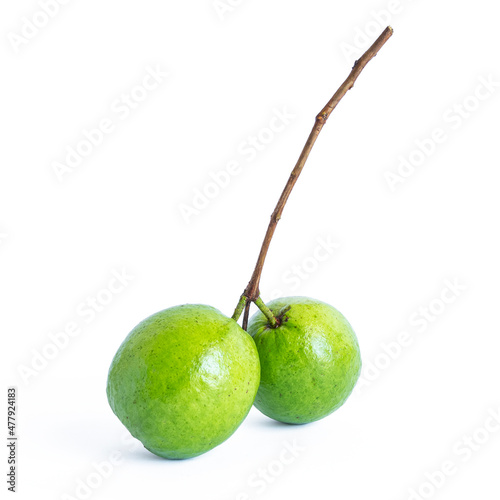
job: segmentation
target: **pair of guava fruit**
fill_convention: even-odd
[[[348,77],[316,117],[315,123],[271,217],[253,275],[231,319],[215,309],[204,305],[185,305],[166,309],[151,316],[135,327],[120,347],[110,367],[107,388],[108,400],[114,412],[135,438],[140,440],[148,450],[162,457],[177,459],[194,457],[210,450],[228,439],[244,420],[253,403],[263,414],[278,421],[291,424],[302,424],[318,420],[332,413],[342,405],[353,390],[361,371],[361,359],[356,335],[342,314],[326,303],[304,297],[286,297],[264,304],[258,295],[260,277],[271,239],[284,207],[323,126],[335,107],[354,83],[363,69],[392,35],[393,31],[389,25],[369,48],[355,63]],[[247,333],[236,321],[245,306],[244,326],[248,320],[249,301],[256,303],[260,310],[250,320]]]
[[[147,318],[134,328],[119,348],[110,367],[107,385],[108,401],[113,411],[130,432],[152,453],[170,459],[186,459],[205,453],[228,439],[245,419],[253,404],[267,417],[289,424],[303,424],[318,420],[332,413],[342,405],[353,390],[362,368],[358,341],[350,325],[341,313],[328,304],[305,297],[288,297],[271,301],[267,306],[279,322],[274,328],[260,310],[251,318],[247,333],[233,320],[212,307],[204,305],[182,305],[163,310]]]

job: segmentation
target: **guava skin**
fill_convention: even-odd
[[[271,301],[266,305],[281,322],[280,326],[276,328],[271,327],[266,317],[259,310],[250,320],[248,330],[255,342],[259,353],[261,365],[261,382],[254,404],[265,415],[278,421],[293,424],[304,424],[324,418],[342,406],[354,388],[360,374],[362,364],[358,342],[352,327],[341,313],[326,303],[305,297],[286,297]]]
[[[182,459],[194,457],[209,451],[229,438],[241,424],[251,408],[259,385],[260,371],[259,357],[253,340],[237,323],[212,307],[204,305],[182,305],[163,310],[147,318],[134,328],[119,348],[110,367],[107,385],[108,401],[113,411],[129,431],[152,453],[170,459]]]

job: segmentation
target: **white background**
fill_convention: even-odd
[[[169,498],[222,500],[328,498],[359,499],[499,499],[500,425],[491,417],[500,411],[498,213],[500,86],[498,8],[492,0],[457,1],[240,1],[219,14],[210,0],[185,2],[72,0],[61,6],[44,27],[30,29],[23,18],[45,22],[37,1],[21,0],[1,4],[1,66],[0,295],[4,387],[18,386],[18,499],[61,499]],[[260,288],[265,300],[276,294],[310,296],[328,302],[344,313],[358,334],[365,368],[357,390],[342,409],[320,422],[303,426],[278,425],[254,409],[233,437],[214,450],[193,460],[171,461],[156,458],[132,440],[108,406],[105,393],[107,371],[113,355],[128,332],[145,317],[161,309],[183,303],[209,303],[230,316],[250,276],[272,210],[318,112],[348,74],[367,33],[371,43],[389,19],[396,32],[330,117],[287,206],[270,249]],[[58,178],[53,163],[64,163],[68,147],[76,147],[105,118],[115,127],[79,164]],[[195,216],[182,217],[181,206],[191,205],[197,189],[213,196]],[[391,190],[386,173],[397,174],[402,157],[419,163]],[[139,89],[148,69],[170,73],[153,90]],[[210,174],[221,173],[230,161],[236,167],[224,188],[213,187]],[[113,296],[105,290],[115,271],[133,277]],[[266,131],[276,111],[294,115],[279,133]],[[97,476],[94,465],[117,456],[122,457],[107,477]],[[109,302],[92,316],[86,301],[94,296]],[[140,100],[131,111],[119,101],[132,92]],[[261,135],[260,151],[249,152],[248,137]],[[64,340],[67,324],[76,323],[79,334]],[[436,128],[442,129],[441,144],[428,145]],[[334,242],[329,254],[316,248],[327,239]],[[415,140],[426,143],[428,154],[419,153]],[[295,455],[283,452],[287,445],[298,449]],[[49,335],[65,344],[59,351]],[[90,491],[77,485],[90,481]]]

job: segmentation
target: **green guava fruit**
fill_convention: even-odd
[[[254,404],[263,414],[278,421],[293,424],[309,423],[323,418],[335,411],[343,404],[351,393],[359,377],[361,369],[361,360],[359,346],[355,333],[343,315],[333,307],[323,302],[305,297],[284,297],[272,301],[266,305],[279,320],[280,326],[273,328],[263,313],[259,311],[250,320],[248,331],[252,336],[258,349],[261,366],[261,381]]]
[[[163,310],[147,318],[134,328],[119,348],[110,367],[107,385],[108,401],[113,411],[134,437],[140,440],[149,451],[162,457],[173,459],[185,459],[205,453],[228,439],[240,425],[251,408],[259,385],[260,371],[259,357],[253,340],[237,323],[212,307],[204,305],[182,305]]]

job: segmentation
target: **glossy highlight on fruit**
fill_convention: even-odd
[[[315,421],[325,417],[333,412],[343,404],[351,393],[359,377],[361,369],[361,360],[358,342],[354,331],[343,315],[333,307],[323,302],[305,297],[284,297],[272,301],[266,305],[282,325],[272,328],[263,313],[259,311],[250,320],[248,331],[254,339],[259,353],[261,365],[261,381],[254,405],[263,413],[273,419],[290,424],[301,424]]]
[[[182,305],[163,310],[147,318],[134,328],[119,348],[110,367],[107,386],[108,401],[113,411],[134,437],[140,440],[149,451],[162,457],[174,459],[190,458],[205,453],[230,437],[243,421],[252,406],[259,384],[260,366],[258,354],[253,340],[237,323],[212,307],[204,305]]]

